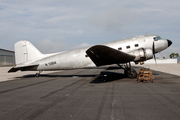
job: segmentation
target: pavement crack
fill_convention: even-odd
[[[70,87],[76,84],[80,81],[82,81],[82,79],[79,80],[74,82],[68,85],[67,85],[60,89],[58,89],[47,94],[47,95],[40,97],[43,99],[53,95],[54,94],[55,94],[60,91],[65,90],[65,89]]]
[[[101,101],[100,106],[97,112],[97,116],[96,116],[95,120],[99,120],[101,116],[102,110],[103,110],[106,99],[110,86],[110,84],[107,84],[106,89],[104,91],[103,96]]]
[[[67,93],[63,98],[54,100],[52,103],[41,109],[37,111],[27,118],[28,120],[32,120],[36,118],[37,117],[42,114],[49,109],[54,106],[58,103],[63,101],[72,94],[84,85],[90,81],[85,81],[85,82],[70,92],[67,96]],[[69,87],[72,86],[72,85],[77,83],[77,81],[75,82],[70,85],[69,86]],[[55,92],[54,92],[51,94],[48,95],[50,96],[51,95],[56,93],[57,92],[59,92],[57,91]],[[49,97],[47,96],[42,97],[44,98]],[[78,80],[81,81],[83,80]]]
[[[51,79],[49,80],[48,80],[40,82],[35,83],[22,86],[10,89],[2,91],[0,91],[0,95],[1,94],[13,91],[21,89],[28,87],[31,87],[32,86],[41,84],[49,82],[56,80],[57,79]]]

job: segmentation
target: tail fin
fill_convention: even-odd
[[[20,65],[25,64],[28,62],[34,61],[39,59],[43,57],[44,55],[37,49],[28,41],[20,41],[16,43],[15,46],[15,55],[16,65]]]

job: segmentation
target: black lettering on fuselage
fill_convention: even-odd
[[[51,61],[53,62],[45,63],[45,66],[49,66],[57,64],[56,61]]]

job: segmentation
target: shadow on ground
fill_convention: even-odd
[[[95,74],[91,75],[92,74],[80,75],[75,75],[77,74],[69,75],[58,75],[58,73],[50,74],[42,74],[38,77],[53,77],[51,78],[59,77],[63,77],[61,78],[66,77],[73,77],[71,78],[75,77],[73,78],[78,77],[94,77],[95,79],[89,83],[102,83],[109,82],[122,79],[126,78],[126,76],[124,74],[116,72],[107,71],[103,71],[99,74]],[[31,78],[35,77],[35,74],[28,74],[30,75],[25,75],[21,77],[16,77],[19,78]]]
[[[40,74],[39,78],[40,77],[96,77],[99,75],[59,75],[45,74]],[[30,75],[25,75],[21,77],[18,78],[26,78],[35,77],[35,74],[28,74]]]
[[[111,82],[117,80],[123,79],[127,77],[123,74],[121,73],[119,73],[106,71],[102,71],[98,77],[94,80],[89,83],[102,83]]]

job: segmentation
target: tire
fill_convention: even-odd
[[[35,77],[39,77],[39,73],[37,73],[36,72]]]
[[[126,76],[127,77],[133,79],[133,78],[137,78],[137,72],[133,69],[126,69],[124,72]]]

